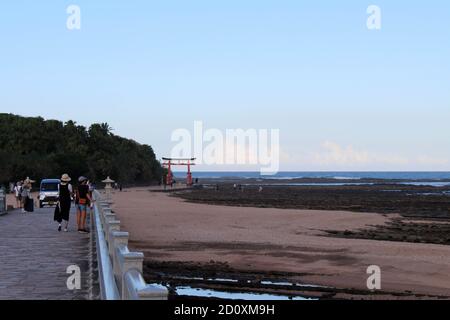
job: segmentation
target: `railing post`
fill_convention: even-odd
[[[116,215],[110,211],[105,211],[104,218],[105,218],[105,222],[106,224],[112,221],[115,221],[116,219]]]
[[[120,221],[114,220],[116,221],[111,221],[109,222],[106,230],[106,234],[105,236],[108,244],[109,254],[111,258],[113,258],[114,252],[114,247],[112,235],[113,232],[117,232],[120,231]]]
[[[168,300],[168,290],[166,287],[159,285],[146,285],[144,288],[137,290],[137,295],[139,300]]]
[[[135,270],[142,274],[143,265],[144,257],[143,253],[139,252],[130,252],[126,253],[123,253],[121,258],[122,258],[121,283],[121,296],[124,301],[128,298],[127,290],[128,292],[126,278],[127,273],[131,270]]]
[[[111,207],[110,209],[109,205],[102,201],[99,208],[100,210],[100,217],[103,225],[104,222],[105,224],[105,213],[110,212],[111,212]]]
[[[109,245],[109,253],[112,261],[114,274],[116,279],[120,281],[122,278],[122,274],[120,269],[120,265],[116,250],[121,247],[127,247],[128,243],[129,233],[127,232],[116,231],[112,231],[110,236],[111,242]]]

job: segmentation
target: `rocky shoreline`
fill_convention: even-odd
[[[212,179],[209,183],[193,189],[172,193],[176,196],[190,202],[219,205],[293,209],[328,210],[342,210],[356,212],[373,212],[383,214],[398,213],[405,217],[444,220],[450,219],[450,186],[437,187],[425,185],[400,184],[395,181],[385,181],[375,183],[372,179],[366,182],[376,184],[353,184],[349,181],[340,181],[338,185],[330,185],[327,179],[301,179],[303,183],[311,183],[311,185],[292,185],[293,181],[279,181],[275,184],[265,181],[264,185],[255,181],[230,179],[227,183],[220,180],[214,183]],[[234,184],[242,187],[234,189]],[[414,183],[414,181],[409,181],[405,183]]]

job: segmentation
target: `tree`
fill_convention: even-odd
[[[0,183],[6,184],[11,181],[17,181],[29,176],[36,180],[59,177],[64,173],[68,173],[75,178],[81,175],[89,177],[93,181],[100,181],[108,175],[124,184],[149,184],[160,180],[162,172],[161,164],[157,160],[154,152],[151,146],[140,144],[132,140],[117,136],[112,133],[113,129],[106,123],[93,124],[87,129],[73,121],[62,122],[55,120],[45,120],[40,117],[36,118],[22,117],[10,114],[0,114]]]

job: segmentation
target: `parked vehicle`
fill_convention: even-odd
[[[45,179],[41,181],[39,197],[39,204],[40,208],[42,208],[47,205],[50,206],[56,205],[58,201],[58,185],[60,184],[60,180],[58,179]]]

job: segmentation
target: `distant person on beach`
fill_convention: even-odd
[[[87,182],[89,193],[90,199],[93,199],[93,191],[94,193],[95,188],[94,184],[89,181]],[[93,207],[93,203],[91,200],[89,203],[89,207],[92,211]]]
[[[73,193],[73,189],[70,183],[71,179],[68,174],[63,174],[60,180],[62,180],[58,186],[59,197],[58,203],[55,210],[54,220],[59,223],[58,230],[60,232],[62,227],[61,224],[64,219],[65,223],[64,232],[68,232],[68,228],[70,212],[72,199],[71,197]]]
[[[96,186],[94,182],[88,181],[88,184],[87,182],[89,189],[89,191],[92,198],[92,194],[93,192],[96,188]]]
[[[86,228],[86,220],[87,208],[88,204],[93,202],[89,193],[88,178],[81,176],[78,181],[79,183],[78,187],[76,191],[77,218],[78,232],[85,234],[89,232]]]
[[[92,193],[95,189],[95,187],[94,183],[93,183],[90,181],[87,182],[87,183],[89,190],[89,192],[92,198]]]
[[[14,188],[14,192],[16,200],[16,205],[17,209],[21,209],[22,207],[22,194],[21,196],[22,190],[22,184],[21,182],[17,182],[16,186]]]

